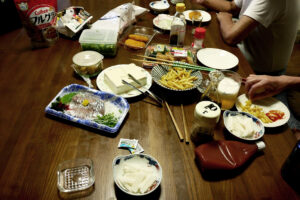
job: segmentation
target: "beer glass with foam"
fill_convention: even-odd
[[[219,98],[221,105],[221,109],[223,110],[227,110],[231,109],[234,105],[238,95],[240,88],[242,80],[241,76],[237,73],[233,71],[227,70],[223,70],[222,73],[224,74],[224,78],[219,82],[217,89],[218,98]]]

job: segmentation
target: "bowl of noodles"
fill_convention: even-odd
[[[179,67],[171,67],[164,65],[155,65],[152,69],[151,74],[153,79],[155,83],[164,88],[168,90],[175,91],[187,91],[192,90],[196,88],[201,84],[202,80],[202,75],[200,71],[196,70],[191,70]]]

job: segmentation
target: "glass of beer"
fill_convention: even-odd
[[[218,83],[217,92],[218,98],[220,101],[222,110],[230,110],[234,105],[239,92],[242,80],[241,76],[237,73],[233,71],[227,70],[222,70],[222,72],[224,75],[223,79]]]

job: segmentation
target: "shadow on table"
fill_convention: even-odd
[[[45,115],[46,117],[59,122],[62,122],[71,126],[74,126],[79,128],[84,129],[97,134],[101,134],[101,135],[113,138],[116,137],[122,128],[124,124],[125,124],[128,117],[129,113],[127,114],[117,132],[113,133],[111,133],[103,131],[90,127],[80,124],[70,121],[69,121],[65,119],[59,118],[46,113]]]
[[[58,195],[59,199],[63,199],[65,200],[72,199],[76,199],[86,197],[92,194],[95,190],[95,186],[93,185],[94,186],[90,187],[87,189],[81,191],[73,192],[62,192],[58,190]]]
[[[159,185],[156,189],[156,190],[151,193],[147,195],[141,196],[134,196],[126,194],[126,193],[119,189],[117,185],[115,183],[114,186],[115,190],[116,198],[122,200],[120,199],[133,200],[154,200],[159,199],[161,192],[161,186]]]
[[[182,104],[186,105],[196,103],[194,102],[199,102],[201,97],[201,93],[196,89],[191,90],[187,91],[175,91],[169,90],[158,85],[154,82],[153,83],[150,89],[150,90],[157,95],[162,99],[165,101],[166,101],[171,105],[178,105]]]
[[[253,161],[256,158],[264,154],[263,152],[258,152],[251,158],[242,166],[236,169],[232,170],[202,170],[197,158],[196,157],[195,162],[197,166],[201,173],[203,179],[204,179],[207,181],[219,181],[229,179],[231,179],[239,175],[245,171]]]

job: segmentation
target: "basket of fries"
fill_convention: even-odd
[[[202,75],[200,71],[198,70],[192,70],[184,68],[178,67],[172,67],[165,65],[155,65],[152,69],[151,74],[153,79],[155,83],[164,88],[173,91],[187,91],[195,89],[195,88],[201,84],[202,80]]]

